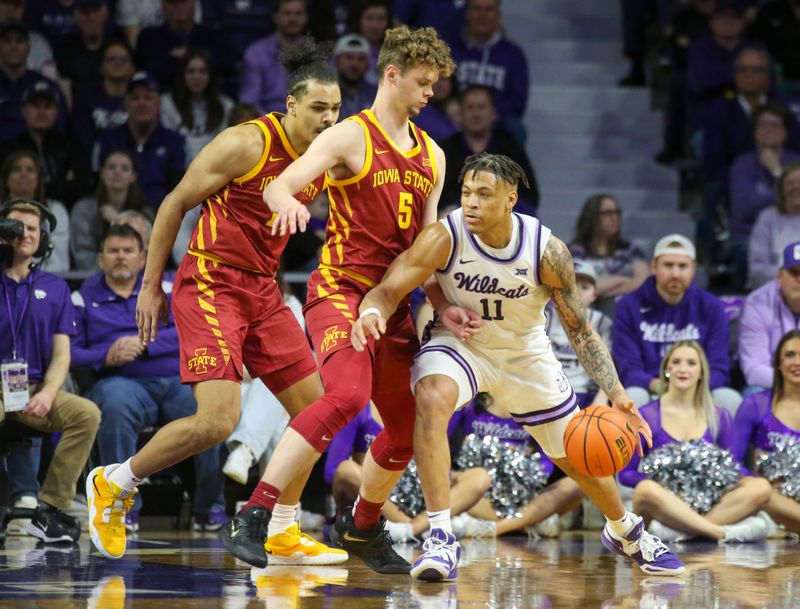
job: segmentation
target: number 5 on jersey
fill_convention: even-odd
[[[413,198],[411,193],[405,192],[401,192],[399,195],[398,220],[398,224],[401,229],[406,229],[410,227],[412,218],[413,204]]]

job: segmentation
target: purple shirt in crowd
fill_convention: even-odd
[[[776,206],[769,206],[761,211],[750,234],[748,249],[748,267],[751,280],[754,285],[758,285],[775,277],[781,263],[783,250],[791,243],[796,242],[800,233],[800,214],[782,214]]]
[[[800,430],[796,430],[788,426],[775,417],[772,410],[773,392],[770,390],[749,395],[743,400],[736,413],[734,420],[734,430],[735,440],[732,452],[737,460],[743,463],[749,447],[765,452],[774,452],[776,436],[789,436],[800,440]]]
[[[67,35],[80,32],[75,20],[73,4],[66,6],[56,0],[25,0],[24,22],[29,29],[39,32],[46,37],[52,46],[57,46]]]
[[[354,453],[366,453],[378,433],[382,430],[383,426],[372,418],[369,403],[343,428],[336,434],[328,447],[324,470],[324,476],[327,483],[331,485],[336,470],[339,464],[351,457]]]
[[[653,435],[653,443],[652,448],[648,448],[646,443],[642,442],[645,457],[651,451],[668,444],[682,441],[674,438],[663,429],[661,422],[661,403],[659,399],[642,406],[639,411],[651,428]],[[732,416],[725,408],[715,407],[718,418],[718,423],[716,437],[712,435],[710,428],[706,428],[702,438],[705,442],[716,445],[733,453],[735,438]],[[635,450],[633,456],[627,466],[618,475],[618,481],[625,486],[634,487],[643,480],[647,479],[646,475],[638,471],[638,467],[641,460]],[[743,469],[742,473],[746,473]]]
[[[394,0],[393,5],[394,17],[403,23],[413,28],[428,26],[433,27],[443,39],[451,46],[459,40],[464,22],[464,11],[466,4],[465,0]]]
[[[702,129],[711,115],[710,108],[713,101],[721,99],[728,93],[734,90],[734,62],[736,56],[745,45],[744,39],[733,49],[724,48],[715,42],[713,38],[709,36],[695,41],[691,44],[688,54],[687,81],[687,108],[690,125],[696,129]]]
[[[0,360],[12,359],[13,344],[11,322],[21,324],[17,336],[17,357],[25,360],[28,364],[28,374],[30,383],[37,383],[43,380],[51,361],[53,338],[56,334],[73,335],[75,331],[74,313],[68,286],[64,280],[52,274],[37,269],[30,272],[29,278],[17,283],[4,273],[0,273],[1,294],[0,311]],[[22,316],[27,303],[27,312],[22,320]],[[12,314],[9,320],[9,306]]]
[[[520,47],[498,33],[482,46],[474,45],[460,38],[452,46],[452,55],[456,65],[456,77],[461,89],[471,84],[487,86],[494,91],[494,101],[497,114],[500,118],[507,114],[518,117],[523,115],[527,106],[528,92],[528,65],[526,57]]]
[[[647,388],[652,379],[658,377],[662,360],[671,345],[680,340],[697,340],[705,351],[710,365],[710,384],[712,389],[728,385],[730,367],[728,350],[729,336],[728,322],[722,302],[715,296],[692,283],[678,305],[668,305],[656,291],[655,278],[651,276],[639,288],[618,300],[612,335],[614,357],[623,386]]]
[[[617,275],[633,277],[634,273],[633,263],[637,260],[641,260],[649,264],[647,257],[639,246],[632,242],[628,242],[623,246],[618,248],[612,256],[600,257],[591,256],[583,245],[573,242],[568,247],[574,258],[591,263],[598,277]]]
[[[147,141],[141,146],[137,143],[127,123],[116,128],[105,131],[98,140],[96,159],[97,167],[101,166],[107,155],[114,150],[122,149],[128,151],[132,154],[137,176],[137,182],[152,205],[157,208],[165,196],[179,181],[185,168],[185,144],[183,136],[158,124]]]
[[[761,164],[757,151],[752,151],[739,156],[734,162],[729,173],[730,213],[730,229],[731,239],[735,241],[746,241],[749,236],[760,211],[775,203],[775,187],[777,178],[765,167]],[[782,167],[790,163],[800,162],[800,154],[790,150],[784,150],[780,158]]]
[[[240,84],[239,101],[254,104],[261,114],[275,111],[282,112],[286,111],[286,93],[288,86],[288,73],[280,61],[277,33],[256,41],[247,48],[244,55],[244,67]]]
[[[81,88],[75,92],[75,99],[72,112],[72,139],[89,155],[93,152],[95,145],[105,131],[124,125],[128,119],[128,115],[124,107],[124,96],[112,96],[106,93],[102,86]],[[100,160],[92,164],[97,166]]]
[[[772,362],[774,353],[782,336],[789,331],[800,328],[800,314],[794,314],[784,302],[777,279],[776,278],[754,291],[746,298],[739,323],[739,354],[742,370],[748,385],[772,386],[774,373]]]
[[[119,337],[138,335],[136,319],[136,303],[142,280],[141,272],[134,290],[128,298],[122,298],[109,288],[101,271],[88,278],[72,296],[75,312],[77,332],[72,339],[72,354],[71,365],[89,367],[103,374],[116,375],[140,379],[179,376],[179,349],[177,333],[171,311],[168,324],[158,330],[157,341],[149,343],[144,354],[127,364],[107,369],[104,364],[108,350]],[[170,300],[170,289],[167,296]]]

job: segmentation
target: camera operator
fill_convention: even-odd
[[[75,331],[70,292],[65,281],[38,268],[52,250],[50,235],[55,225],[55,218],[47,208],[33,201],[17,199],[0,206],[0,219],[18,221],[2,223],[2,271],[0,275],[0,373],[2,377],[1,420],[5,417],[44,432],[62,432],[38,496],[39,504],[31,521],[27,526],[27,532],[45,542],[76,542],[80,535],[80,522],[63,512],[71,505],[78,478],[85,464],[100,421],[99,409],[92,402],[61,390],[69,368],[70,358],[70,337]],[[11,465],[10,478],[18,475]]]

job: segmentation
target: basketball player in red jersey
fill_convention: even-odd
[[[264,198],[277,217],[271,230],[275,236],[304,229],[309,214],[292,194],[311,177],[327,171],[330,212],[319,268],[310,276],[308,298],[304,311],[325,387],[325,395],[295,418],[282,438],[253,499],[269,510],[287,492],[294,468],[316,461],[335,435],[372,397],[385,426],[373,443],[364,463],[362,488],[353,512],[347,510],[335,524],[331,534],[336,543],[362,558],[372,569],[384,573],[407,573],[411,565],[394,552],[380,518],[382,506],[411,457],[415,408],[410,388],[410,365],[419,346],[406,302],[387,323],[387,339],[358,354],[350,343],[350,328],[358,317],[358,304],[365,293],[379,282],[392,260],[410,246],[422,227],[436,220],[436,209],[444,178],[444,156],[440,148],[408,119],[416,117],[432,96],[432,86],[440,76],[449,75],[454,68],[448,48],[431,27],[413,31],[404,27],[388,30],[378,59],[379,85],[374,104],[319,136],[306,153],[265,189]],[[258,545],[261,540],[240,537],[229,549],[238,556],[246,555],[246,544]],[[248,518],[245,509],[224,528],[222,533]]]
[[[138,453],[126,462],[98,467],[89,474],[87,485],[91,539],[100,552],[110,558],[119,558],[125,553],[125,517],[138,483],[144,478],[227,439],[240,416],[240,383],[244,366],[264,382],[293,416],[322,395],[322,385],[305,334],[284,302],[274,277],[288,237],[270,235],[273,214],[262,201],[262,189],[305,151],[313,140],[336,122],[341,101],[336,73],[329,67],[326,51],[305,38],[288,49],[282,58],[290,75],[286,114],[272,113],[226,130],[206,146],[192,162],[180,184],[164,199],[156,218],[136,310],[140,337],[149,350],[158,350],[157,329],[159,318],[166,318],[170,306],[161,287],[162,274],[184,214],[203,201],[203,210],[174,283],[173,310],[180,341],[182,382],[193,383],[198,413],[166,424]],[[296,505],[311,468],[309,463],[294,470],[292,482],[282,500],[283,531],[273,541],[272,553],[285,563],[337,563],[347,559],[346,552],[319,544],[301,532],[295,522]],[[293,192],[303,204],[310,203],[323,187],[324,177],[322,170]],[[262,530],[267,523],[263,511],[251,524]]]

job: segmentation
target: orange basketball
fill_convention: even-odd
[[[635,434],[629,425],[624,414],[607,406],[590,406],[577,414],[568,424],[564,436],[564,444],[568,461],[576,470],[593,477],[609,477],[623,469],[629,462],[636,448]]]

